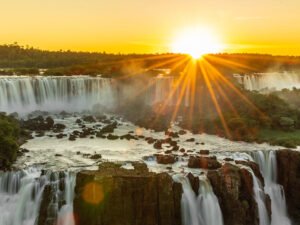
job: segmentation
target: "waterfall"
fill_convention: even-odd
[[[2,76],[0,79],[0,111],[24,113],[36,110],[51,111],[63,111],[61,110],[74,111],[91,110],[93,106],[99,104],[108,107],[112,106],[114,103],[114,97],[112,81],[111,79],[104,79],[100,77],[78,76],[43,77],[43,76],[30,77],[26,76]]]
[[[74,191],[76,183],[76,178],[75,173],[68,173],[66,174],[65,183],[65,197],[66,203],[60,210],[58,214],[58,224],[61,225],[75,225],[74,217],[73,213],[73,209]]]
[[[210,182],[206,178],[200,177],[199,194],[197,197],[195,193],[192,188],[189,180],[187,177],[179,175],[174,175],[173,177],[174,181],[182,184],[183,189],[183,193],[181,201],[182,221],[183,225],[223,225],[223,218],[221,210],[217,198],[213,192]]]
[[[265,195],[264,191],[260,182],[253,172],[252,169],[250,172],[252,176],[253,180],[253,189],[256,202],[257,202],[259,215],[259,225],[270,225],[269,218],[265,203]]]
[[[281,90],[286,88],[287,89],[291,89],[295,87],[300,89],[300,74],[293,72],[285,72],[281,73],[277,72],[278,73],[257,73],[253,74],[239,75],[235,74],[234,77],[236,77],[237,81],[243,85],[245,89],[252,91],[261,91],[264,89],[270,89]]]
[[[72,212],[68,219],[62,218],[64,212],[72,210],[73,196],[75,180],[75,175],[69,172],[64,173],[65,191],[60,190],[60,178],[62,178],[61,173],[48,171],[46,174],[42,174],[42,170],[38,168],[33,167],[28,169],[20,171],[4,172],[0,173],[0,210],[1,214],[0,219],[0,225],[35,225],[39,216],[39,212],[44,190],[47,185],[50,185],[54,191],[54,195],[48,210],[52,216],[57,216],[64,223],[57,223],[61,225],[73,225],[72,220],[74,222]],[[66,205],[62,206],[59,212],[59,204],[63,204],[66,200]]]
[[[271,205],[272,211],[271,225],[291,225],[291,222],[287,215],[287,210],[285,196],[284,191],[282,186],[277,183],[277,166],[276,151],[259,151],[253,153],[253,157],[255,162],[259,165],[260,169],[265,181],[265,186],[264,191],[270,196],[272,203]]]
[[[38,110],[52,112],[59,112],[64,110],[70,112],[81,112],[87,110],[97,110],[100,108],[110,109],[115,107],[119,101],[126,101],[129,96],[137,96],[141,94],[146,94],[147,98],[146,103],[150,105],[162,102],[172,105],[176,104],[178,99],[181,94],[181,87],[177,87],[174,92],[175,82],[175,78],[171,77],[158,77],[151,79],[151,85],[144,91],[142,87],[126,86],[118,88],[114,79],[88,76],[0,76],[0,110],[9,113],[17,112],[21,114],[26,114]],[[188,106],[189,97],[187,88],[181,102]]]

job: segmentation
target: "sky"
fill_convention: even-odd
[[[0,0],[0,44],[8,44],[16,42],[22,45],[27,45],[49,50],[61,50],[94,51],[118,53],[142,53],[171,52],[171,44],[182,31],[190,27],[205,27],[212,31],[225,46],[224,51],[231,52],[269,53],[279,55],[300,55],[300,0]]]

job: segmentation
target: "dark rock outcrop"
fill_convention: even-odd
[[[300,191],[299,193],[300,187],[300,152],[289,150],[281,150],[276,153],[277,154],[278,178],[278,183],[282,185],[284,189],[288,208],[288,212],[294,223],[295,224],[300,224]]]
[[[172,164],[176,162],[176,159],[174,155],[164,155],[158,154],[157,156],[156,154],[156,159],[158,164]]]
[[[257,204],[253,196],[253,182],[252,177],[249,171],[245,169],[241,169],[233,164],[225,163],[220,169],[216,170],[209,170],[207,175],[212,185],[214,192],[219,200],[220,206],[222,210],[224,219],[224,225],[259,225],[259,220]]]
[[[122,168],[118,165],[111,163],[104,163],[99,167],[99,171],[82,171],[77,174],[76,194],[74,202],[74,213],[77,217],[76,224],[79,225],[168,225],[181,225],[180,205],[182,190],[181,185],[173,182],[172,178],[166,173],[157,174],[149,172],[145,164],[133,164],[135,170],[127,170]]]
[[[190,156],[188,163],[188,167],[190,168],[194,168],[211,169],[217,169],[221,167],[221,163],[217,161],[216,157],[210,156],[212,157],[196,156]]]

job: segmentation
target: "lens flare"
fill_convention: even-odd
[[[102,186],[95,182],[90,182],[92,183],[88,183],[84,188],[83,194],[82,196],[84,200],[88,203],[96,205],[102,202],[103,198],[104,198],[104,194]]]

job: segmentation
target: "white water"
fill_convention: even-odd
[[[245,89],[252,91],[256,90],[257,91],[263,91],[261,90],[266,89],[281,90],[287,88],[287,89],[291,89],[295,87],[300,89],[300,74],[293,72],[285,72],[281,73],[260,73],[248,75],[248,74],[244,75],[240,75],[236,74],[234,75],[237,79],[239,83],[243,85]]]
[[[0,111],[10,112],[27,113],[37,110],[52,111],[60,111],[64,110],[73,111],[91,110],[94,105],[100,104],[110,108],[114,103],[114,98],[113,87],[111,79],[104,79],[100,77],[78,76],[44,77],[40,76],[34,77],[20,76],[22,77],[12,76],[7,76],[5,77],[0,77]]]
[[[288,217],[285,196],[284,191],[282,186],[277,183],[277,169],[276,152],[272,151],[259,151],[253,153],[253,158],[258,164],[265,181],[265,186],[264,191],[270,196],[272,203],[271,208],[272,206],[272,216],[271,225],[291,225],[291,221]]]
[[[221,210],[217,198],[213,192],[212,188],[208,180],[205,178],[200,177],[199,195],[197,197],[192,188],[188,178],[181,175],[174,175],[173,177],[174,181],[182,184],[183,189],[183,193],[181,203],[182,217],[182,221],[183,225],[223,225],[223,218]]]
[[[265,194],[262,186],[261,183],[254,174],[253,171],[250,171],[251,174],[253,179],[253,189],[256,202],[257,202],[259,215],[259,225],[270,225],[268,213],[266,207],[266,201]]]
[[[88,110],[96,110],[111,109],[134,96],[138,96],[144,93],[146,104],[155,104],[163,101],[168,104],[176,104],[180,94],[180,87],[175,88],[175,79],[172,77],[160,77],[154,78],[149,81],[149,86],[142,84],[146,87],[141,87],[141,84],[137,86],[135,84],[122,86],[117,84],[116,80],[108,78],[85,76],[0,76],[0,110],[8,113],[17,112],[20,114],[26,114],[38,110],[50,112],[68,111],[69,112],[80,112]],[[182,101],[188,105],[188,96],[189,90],[185,90]],[[175,89],[177,91],[171,91]]]
[[[51,205],[54,215],[58,213],[58,201],[66,199],[67,205],[60,209],[59,215],[63,215],[62,212],[65,207],[72,209],[72,203],[74,187],[74,176],[67,173],[65,177],[66,189],[64,192],[59,191],[59,187],[58,173],[53,173],[49,171],[46,175],[41,176],[41,170],[32,166],[31,168],[25,170],[10,172],[2,172],[0,175],[0,225],[35,225],[38,215],[44,189],[47,184],[49,184],[55,189],[55,197]],[[59,224],[64,225],[73,225],[73,223],[67,221]]]

